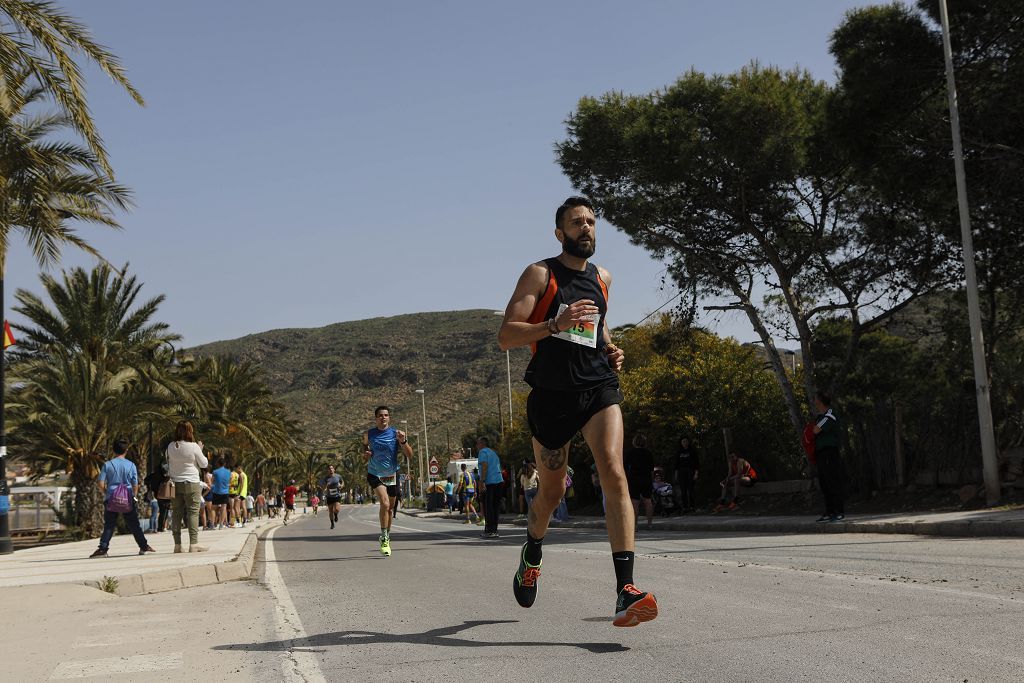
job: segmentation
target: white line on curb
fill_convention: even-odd
[[[278,638],[283,641],[308,638],[286,585],[277,566],[273,543],[273,537],[276,531],[283,527],[275,527],[267,535],[265,545],[265,573],[264,582],[275,597],[275,627]],[[290,682],[317,683],[327,683],[318,664],[316,653],[290,647],[282,651],[281,660],[283,680]]]

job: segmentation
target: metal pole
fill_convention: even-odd
[[[951,125],[959,215],[963,246],[966,287],[979,420],[986,499],[989,505],[998,505],[1001,495],[992,415],[990,401],[990,391],[985,356],[972,233],[969,211],[952,55],[948,12],[946,0],[940,0],[939,4],[942,27],[948,99]]]
[[[425,406],[425,390],[418,389],[415,391],[421,395],[421,400],[424,435],[424,451],[426,451],[426,456],[429,460],[429,444]],[[420,491],[421,497],[425,497],[423,478],[424,471],[423,462],[423,455],[421,452],[419,459],[419,475],[418,479],[420,487]]]

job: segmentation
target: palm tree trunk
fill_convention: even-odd
[[[85,538],[98,538],[103,532],[103,497],[95,478],[89,477],[85,467],[75,467],[72,477],[72,481],[75,487],[75,510],[77,521],[77,525]]]

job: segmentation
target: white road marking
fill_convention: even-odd
[[[277,567],[273,543],[273,537],[276,531],[283,527],[274,527],[267,536],[264,547],[265,553],[265,573],[264,582],[275,597],[275,628],[279,640],[295,640],[308,638],[287,587]],[[281,652],[281,666],[284,680],[290,682],[317,683],[326,683],[315,653],[305,650],[290,647]]]
[[[122,634],[107,632],[102,632],[97,634],[77,636],[72,648],[108,647],[122,644],[127,638]],[[183,633],[179,630],[156,630],[145,629],[132,633],[131,642],[152,641],[167,641]]]
[[[61,680],[130,673],[163,671],[183,668],[183,656],[181,651],[175,653],[158,655],[152,654],[63,662],[57,666],[51,674],[50,680]]]

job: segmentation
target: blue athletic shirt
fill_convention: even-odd
[[[216,469],[212,472],[213,478],[212,493],[218,495],[228,495],[231,476],[231,471],[225,467],[221,467]]]
[[[114,488],[120,484],[124,483],[131,487],[138,484],[137,468],[134,463],[122,457],[114,457],[104,463],[99,476],[99,481],[105,482],[107,486],[105,494],[105,502],[112,496]]]
[[[487,462],[487,474],[484,483],[489,486],[503,483],[503,477],[499,457],[496,452],[488,447],[479,450],[477,454],[478,460],[478,467]]]
[[[367,435],[369,446],[372,454],[367,465],[368,473],[380,478],[392,476],[399,471],[398,452],[399,447],[396,430],[390,427],[384,430],[373,428],[369,429]]]

